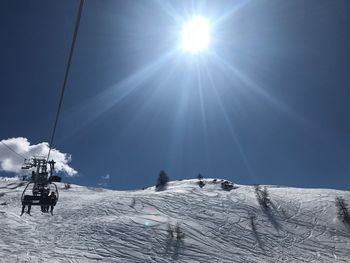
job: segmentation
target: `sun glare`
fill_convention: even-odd
[[[199,16],[194,16],[192,20],[187,23],[183,26],[181,34],[182,40],[182,48],[187,51],[194,53],[199,52],[208,48],[210,40],[210,26],[208,20],[204,18]]]

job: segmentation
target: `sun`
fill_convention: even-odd
[[[205,50],[209,47],[210,37],[210,26],[209,22],[206,18],[199,16],[194,16],[188,23],[184,24],[181,32],[182,48],[186,51],[193,53],[197,53],[201,51]]]

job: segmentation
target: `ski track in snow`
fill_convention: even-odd
[[[350,192],[324,189],[305,189],[274,187],[268,187],[272,203],[269,209],[262,209],[256,199],[253,186],[241,186],[228,192],[221,190],[220,182],[215,183],[210,179],[205,180],[207,184],[202,189],[198,187],[197,180],[187,180],[171,182],[165,191],[155,192],[154,187],[136,191],[116,191],[72,185],[71,189],[65,190],[63,184],[58,184],[60,191],[60,199],[54,211],[54,216],[41,213],[39,207],[32,207],[32,216],[27,215],[19,216],[21,208],[20,197],[25,185],[21,181],[0,179],[0,262],[164,262],[329,262],[350,262],[350,227],[345,225],[336,218],[335,197],[342,196],[350,204]],[[178,240],[169,236],[168,227],[174,228],[177,222],[185,235],[183,239]],[[254,230],[251,221],[255,225]]]

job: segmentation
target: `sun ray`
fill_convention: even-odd
[[[181,63],[181,57],[173,57],[174,60],[169,63],[170,67],[163,73],[161,77],[156,83],[152,89],[150,96],[144,102],[140,107],[139,112],[147,112],[152,109],[155,114],[152,114],[152,118],[147,119],[148,124],[143,131],[142,136],[144,138],[143,142],[147,142],[149,137],[154,133],[154,127],[156,127],[158,123],[162,121],[159,117],[160,110],[155,108],[154,109],[154,105],[159,105],[159,101],[157,99],[157,95],[162,91],[164,91],[164,89],[175,75],[175,71]],[[133,116],[125,130],[129,132],[137,122],[141,122],[144,117],[139,114],[135,114],[137,115]],[[169,153],[169,157],[168,161],[171,162],[174,158],[175,155]]]
[[[180,97],[178,106],[176,111],[174,115],[173,124],[174,129],[171,142],[170,153],[172,157],[173,166],[181,165],[184,163],[180,159],[183,155],[183,151],[186,127],[186,121],[188,121],[188,113],[190,102],[190,96],[188,88],[191,82],[193,73],[193,64],[191,63],[189,67],[189,72],[181,80],[181,84],[179,88]]]
[[[240,2],[236,3],[229,9],[223,14],[215,20],[213,22],[213,27],[215,27],[226,20],[227,19],[233,15],[237,12],[252,0],[241,0]]]
[[[233,139],[237,147],[237,149],[247,170],[249,176],[255,180],[256,182],[256,178],[255,173],[254,173],[246,155],[240,142],[237,134],[234,127],[229,118],[227,113],[223,102],[215,86],[215,84],[209,69],[205,62],[204,65],[207,75],[212,92],[213,91],[215,99],[217,100],[219,106],[225,120],[226,124]]]
[[[152,0],[161,7],[165,12],[171,16],[176,23],[181,24],[183,21],[183,19],[179,14],[171,3],[170,1],[164,0]]]
[[[196,64],[197,82],[197,86],[199,95],[200,109],[202,122],[203,128],[203,133],[205,142],[205,146],[206,150],[205,153],[208,165],[211,166],[211,162],[209,145],[208,126],[206,113],[205,108],[203,92],[202,78],[200,68],[199,61],[199,57],[197,61],[196,59]]]
[[[224,72],[228,70],[231,73],[226,75],[230,80],[233,76],[241,81],[245,84],[248,89],[257,95],[266,100],[273,106],[278,110],[286,113],[298,122],[304,125],[308,122],[294,110],[287,105],[287,104],[282,102],[275,97],[256,83],[253,79],[249,77],[241,71],[236,68],[217,55],[211,52],[211,56],[215,58],[217,64]]]
[[[62,119],[66,122],[72,122],[69,124],[65,124],[72,127],[66,134],[66,138],[70,137],[77,133],[82,129],[87,126],[113,107],[120,103],[129,96],[137,91],[137,89],[143,85],[159,72],[164,65],[173,57],[177,50],[172,50],[156,60],[119,82],[106,89],[97,95],[83,102],[63,113],[65,115]],[[76,122],[78,118],[80,122]]]

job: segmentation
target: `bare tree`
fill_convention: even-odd
[[[174,233],[173,229],[172,229],[170,224],[168,224],[167,232],[168,234],[168,238],[172,239],[173,237],[174,239]]]
[[[265,209],[268,208],[271,203],[269,196],[269,194],[266,186],[265,185],[263,189],[261,189],[260,185],[256,185],[255,188],[256,197],[257,197],[259,204],[265,208]]]
[[[345,223],[350,224],[350,216],[348,206],[343,197],[336,197],[336,204],[338,216],[339,220],[340,219]]]
[[[185,235],[181,228],[180,229],[180,225],[178,222],[175,227],[176,238],[179,240],[184,238],[185,236]]]

